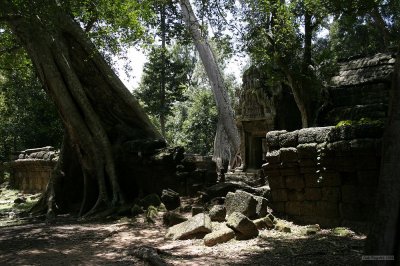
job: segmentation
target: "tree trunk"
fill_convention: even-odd
[[[374,219],[372,227],[367,239],[366,250],[366,255],[394,255],[395,261],[382,261],[382,265],[399,265],[400,261],[400,162],[400,76],[400,59],[397,57],[395,70],[392,81],[391,103],[390,106],[389,118],[383,138],[381,169],[376,202]]]
[[[87,210],[86,204],[92,200],[86,197],[96,191],[96,201],[88,213],[90,214],[102,207],[107,207],[124,203],[124,194],[119,184],[121,180],[128,177],[119,175],[116,166],[116,158],[127,141],[138,139],[157,139],[161,137],[130,93],[108,65],[87,37],[79,25],[55,6],[51,15],[42,18],[40,14],[26,14],[19,16],[10,17],[7,22],[14,33],[24,45],[31,59],[39,77],[47,92],[55,103],[62,119],[71,146],[82,170],[84,189],[81,210]],[[13,8],[9,2],[0,1],[5,10],[12,11]],[[94,182],[97,186],[91,186]]]
[[[229,160],[229,164],[231,168],[235,167],[236,159],[240,150],[240,138],[234,117],[234,115],[222,74],[217,64],[216,58],[206,38],[203,37],[200,30],[200,25],[194,13],[189,0],[180,0],[180,4],[182,11],[184,21],[192,36],[197,50],[198,51],[206,72],[209,79],[218,111],[218,123],[216,136],[214,144],[214,160],[221,161]]]
[[[161,70],[161,74],[160,95],[160,121],[161,133],[164,138],[165,136],[165,112],[166,108],[165,103],[166,97],[166,93],[165,89],[166,85],[166,55],[165,57],[166,49],[166,8],[165,3],[161,3],[161,34],[162,44],[161,65],[162,63]]]

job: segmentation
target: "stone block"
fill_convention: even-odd
[[[165,206],[167,210],[173,210],[179,207],[180,207],[181,202],[180,201],[179,193],[176,192],[170,189],[164,189],[162,192],[161,196],[161,200],[162,202]]]
[[[273,202],[272,201],[271,206],[274,211],[274,212],[281,213],[285,213],[285,202],[283,201],[279,202]]]
[[[279,136],[282,134],[287,133],[286,129],[281,131],[271,131],[267,132],[266,137],[266,142],[269,147],[279,147]]]
[[[313,174],[317,173],[318,169],[319,168],[313,167],[300,167],[300,174],[311,174],[315,173]]]
[[[288,190],[288,201],[304,201],[305,199],[305,195],[303,191],[292,190]]]
[[[225,204],[226,211],[228,216],[233,213],[236,212],[242,213],[244,215],[251,218],[256,216],[256,210],[257,202],[254,198],[253,195],[247,192],[239,190],[238,190],[234,193],[230,192],[226,195]]]
[[[295,131],[284,133],[279,135],[279,143],[281,147],[296,147],[298,144],[298,132],[297,130]]]
[[[302,216],[310,216],[315,215],[316,207],[316,202],[310,201],[305,201],[301,203],[302,207],[302,213],[301,211]]]
[[[333,203],[324,201],[319,201],[317,202],[316,203],[316,216],[324,217],[329,218],[338,218],[340,215],[338,205],[337,203]]]
[[[227,226],[231,228],[236,232],[236,236],[238,240],[241,240],[250,239],[258,236],[258,231],[256,225],[247,217],[241,213],[237,212],[234,212],[228,216],[227,221]]]
[[[359,201],[359,190],[358,186],[347,185],[343,185],[341,188],[342,200],[343,203],[355,203]]]
[[[230,228],[224,225],[223,227],[216,231],[214,231],[208,234],[204,237],[204,244],[207,246],[214,246],[214,245],[227,242],[235,237],[235,232]]]
[[[278,176],[268,176],[267,174],[267,179],[269,183],[269,185],[272,190],[281,188],[285,188],[286,186],[285,179],[286,178],[280,175]]]
[[[281,159],[280,158],[280,150],[272,150],[274,151],[267,152],[266,156],[265,157],[265,161],[266,159],[267,163],[274,164],[280,163]]]
[[[317,143],[303,143],[305,144],[300,144],[296,147],[298,152],[298,156],[300,160],[305,159],[312,159],[317,157]]]
[[[376,170],[370,170],[364,171],[366,170],[361,170],[357,172],[357,177],[358,183],[363,185],[368,186],[369,185],[374,186],[378,184],[379,174],[380,173]]]
[[[288,200],[287,189],[274,189],[276,190],[272,190],[271,193],[273,201],[274,202],[281,202],[286,201]]]
[[[313,157],[315,158],[305,159],[300,159],[298,165],[302,168],[312,168],[317,166],[317,157]]]
[[[303,189],[305,186],[304,182],[303,175],[289,175],[291,176],[286,176],[286,187],[290,189]]]
[[[225,221],[226,214],[226,210],[224,205],[215,205],[210,209],[209,214],[211,221],[214,221],[221,222]]]
[[[256,209],[256,215],[259,219],[260,218],[264,217],[272,211],[268,206],[269,204],[267,199],[260,196],[254,196],[254,198],[257,202]]]
[[[321,191],[322,193],[322,200],[330,202],[339,202],[341,198],[341,192],[340,187],[322,187]]]
[[[260,218],[253,221],[253,222],[256,226],[258,230],[265,229],[270,229],[274,227],[274,224],[272,220],[267,216],[267,217]]]
[[[296,148],[291,147],[289,148],[282,148],[278,151],[280,151],[280,160],[283,162],[296,162],[298,161],[298,157],[297,150]]]
[[[316,142],[318,143],[325,142],[329,133],[333,127],[316,127],[312,128],[306,128],[299,130],[298,135],[298,142],[301,143],[307,143]]]
[[[180,239],[179,240],[198,238],[201,238],[212,231],[211,220],[209,216],[203,213],[200,213],[184,222],[173,226],[168,229],[166,236],[166,238],[174,240]]]
[[[289,201],[285,203],[285,212],[290,215],[297,216],[301,216],[303,212],[302,211],[303,206],[301,202],[297,202]]]
[[[312,187],[307,187],[305,188],[305,192],[304,194],[305,200],[316,201],[321,200],[322,196],[321,194],[321,190],[320,188]]]
[[[338,172],[323,172],[319,174],[319,178],[322,186],[326,187],[339,186],[340,186],[341,182],[340,175]]]
[[[320,175],[316,173],[306,173],[304,174],[305,186],[308,188],[317,188],[322,186],[321,180],[319,178]]]

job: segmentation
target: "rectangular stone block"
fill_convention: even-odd
[[[304,144],[300,144],[297,146],[298,156],[300,160],[307,159],[315,159],[317,156],[317,143],[306,143]]]
[[[286,202],[285,207],[285,212],[290,215],[299,216],[302,214],[302,204],[299,202]]]
[[[316,202],[309,201],[306,201],[302,202],[302,216],[311,216],[315,215],[316,209]]]
[[[304,195],[306,200],[313,201],[321,200],[322,196],[321,193],[321,189],[319,188],[312,188],[314,187],[307,188],[306,186],[305,191],[305,195]]]
[[[338,172],[322,172],[319,174],[319,178],[321,179],[320,183],[321,181],[322,186],[327,187],[336,186],[340,186],[341,182],[340,176]]]
[[[271,190],[271,195],[274,202],[280,202],[287,201],[288,199],[287,193],[287,189],[274,189],[276,190]]]
[[[305,196],[303,191],[292,190],[288,190],[288,201],[303,201],[305,200]]]
[[[283,188],[287,187],[286,186],[285,182],[286,178],[280,175],[274,176],[267,175],[267,178],[269,185],[272,191],[273,190]]]
[[[321,187],[322,185],[321,181],[319,179],[319,175],[315,173],[306,173],[305,175],[304,173],[305,185],[308,188],[314,188]]]
[[[267,162],[272,164],[279,163],[280,161],[280,151],[278,150],[273,150],[275,151],[268,152],[265,157],[265,158]]]
[[[316,216],[324,217],[329,218],[336,218],[340,217],[339,209],[338,204],[324,201],[320,201],[316,202]]]
[[[330,202],[339,202],[341,199],[341,192],[340,187],[322,187],[321,191],[322,193],[322,200]]]
[[[302,167],[315,167],[317,166],[317,162],[315,157],[314,159],[301,159],[299,162],[299,166]]]
[[[370,170],[364,171],[366,170],[361,170],[357,172],[357,175],[358,183],[367,186],[369,185],[374,186],[378,184],[379,172],[380,171],[374,170]]]
[[[297,149],[292,147],[290,148],[281,148],[280,151],[280,160],[283,162],[297,162],[298,160]]]
[[[290,168],[282,168],[280,171],[282,175],[286,176],[290,176],[299,175],[300,173],[299,168],[297,167],[294,167]]]
[[[305,187],[303,175],[289,175],[291,176],[286,176],[286,187],[290,189],[302,189]]]
[[[318,169],[315,167],[301,167],[300,169],[300,173],[303,174],[307,174],[316,173]]]
[[[272,208],[274,212],[283,213],[285,213],[285,202],[274,202],[271,204],[271,208]]]
[[[344,203],[355,203],[359,201],[359,187],[351,185],[344,185],[341,187],[342,201]]]

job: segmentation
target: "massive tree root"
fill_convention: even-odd
[[[70,207],[60,194],[76,193],[74,189],[79,190],[81,205],[79,209],[81,215],[85,214],[89,215],[108,207],[125,204],[125,196],[120,184],[124,179],[131,178],[133,174],[116,168],[116,162],[123,152],[125,143],[134,140],[149,140],[160,144],[153,149],[165,146],[164,141],[158,141],[161,137],[130,93],[115,74],[87,37],[79,25],[55,6],[53,15],[46,16],[35,14],[10,17],[8,24],[24,45],[28,54],[31,58],[40,80],[56,105],[65,127],[66,132],[60,161],[55,170],[51,181],[41,203],[51,212],[56,205],[61,205],[66,208]],[[67,187],[70,191],[62,192]],[[7,7],[12,11],[13,7]]]

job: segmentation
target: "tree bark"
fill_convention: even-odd
[[[165,136],[165,112],[166,108],[165,104],[166,100],[166,89],[165,91],[166,83],[166,54],[165,56],[166,50],[166,8],[165,3],[161,3],[161,31],[162,47],[161,62],[162,60],[161,73],[160,95],[160,112],[160,121],[161,133],[164,138]]]
[[[197,51],[198,51],[206,72],[213,92],[218,112],[218,123],[216,136],[214,144],[214,154],[213,158],[218,162],[220,160],[224,161],[229,160],[230,169],[231,168],[235,167],[236,158],[240,149],[240,138],[234,117],[234,115],[222,74],[218,66],[216,58],[206,38],[202,36],[200,29],[200,25],[194,13],[189,0],[180,0],[180,4],[182,11],[184,21],[193,38]]]
[[[62,119],[71,145],[81,168],[84,179],[85,189],[84,195],[92,195],[93,186],[88,186],[94,181],[97,185],[97,198],[87,214],[93,213],[102,207],[107,207],[124,203],[124,194],[119,184],[120,180],[127,177],[119,176],[115,164],[115,159],[122,148],[123,143],[136,139],[160,139],[161,137],[133,97],[102,57],[77,23],[55,5],[52,14],[44,17],[40,14],[28,14],[13,17],[7,21],[14,34],[20,39],[30,57],[44,87],[55,103]],[[0,1],[7,11],[15,11],[15,7],[11,6],[10,2]],[[86,204],[92,200],[84,198],[81,210],[87,210]]]
[[[375,207],[376,212],[372,227],[367,239],[366,250],[366,255],[394,255],[396,261],[385,261],[380,265],[399,265],[400,261],[400,162],[400,76],[400,61],[397,57],[395,70],[392,81],[391,102],[390,107],[389,118],[383,138],[382,147],[382,156],[380,177],[378,186],[377,199]]]

